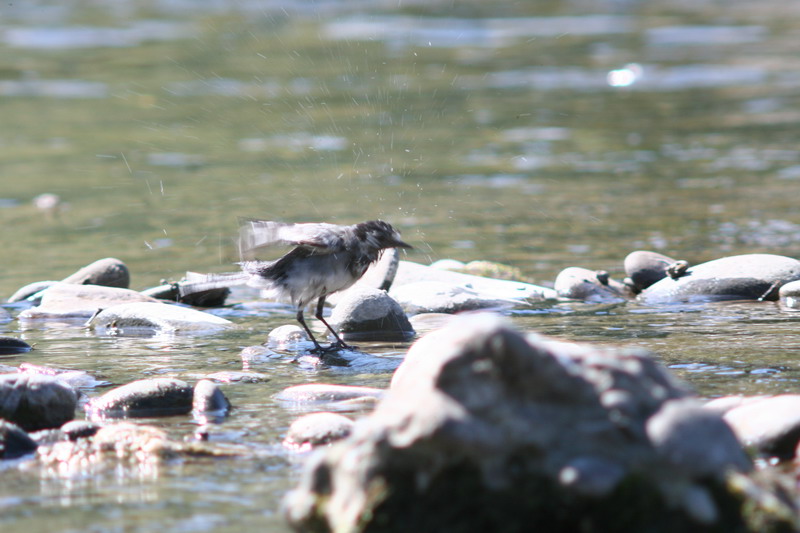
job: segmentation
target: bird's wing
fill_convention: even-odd
[[[277,244],[301,246],[313,249],[315,253],[333,253],[344,249],[345,227],[333,224],[323,223],[302,223],[296,224],[253,219],[242,219],[240,230],[240,251],[245,252]]]

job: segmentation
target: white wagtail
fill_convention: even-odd
[[[382,250],[390,248],[412,248],[389,223],[379,220],[369,221],[346,226],[324,223],[301,223],[297,224],[251,219],[243,219],[240,231],[240,252],[243,256],[261,248],[278,244],[295,246],[287,253],[275,261],[243,260],[239,263],[247,279],[247,284],[264,290],[266,296],[292,303],[297,309],[296,317],[315,345],[314,352],[321,353],[348,347],[323,317],[323,306],[328,295],[348,288],[361,278],[369,266],[379,258]],[[316,312],[314,316],[323,323],[337,340],[324,350],[312,334],[303,317],[303,310],[316,299]]]

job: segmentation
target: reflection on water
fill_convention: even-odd
[[[1,241],[0,296],[36,280],[60,279],[97,258],[116,255],[130,266],[135,290],[181,278],[186,271],[219,272],[235,270],[237,216],[349,223],[380,217],[394,222],[416,249],[407,258],[417,261],[489,259],[511,264],[539,284],[550,285],[560,270],[571,265],[603,270],[620,279],[624,255],[636,249],[651,249],[695,263],[726,255],[762,252],[798,256],[799,103],[792,7],[784,2],[727,5],[723,21],[717,3],[466,2],[431,0],[178,0],[74,2],[39,1],[2,6],[0,88]],[[2,357],[3,364],[31,363],[86,371],[99,380],[117,385],[146,376],[173,376],[193,382],[203,376],[253,369],[262,377],[222,384],[235,409],[225,422],[208,425],[211,442],[247,447],[255,456],[248,460],[164,463],[150,476],[125,471],[65,480],[59,475],[32,476],[15,465],[0,462],[0,526],[10,530],[72,530],[189,531],[218,528],[286,531],[277,508],[281,496],[294,482],[300,461],[279,445],[296,414],[272,398],[287,385],[323,381],[383,388],[408,345],[369,344],[363,366],[332,368],[295,358],[296,353],[257,349],[272,328],[295,320],[287,306],[253,302],[255,295],[235,292],[232,306],[214,312],[235,321],[237,329],[210,336],[100,337],[76,323],[19,322],[0,318],[0,334],[21,337],[36,347],[31,353]],[[645,347],[703,395],[796,393],[800,376],[796,363],[798,313],[771,303],[735,303],[647,307],[634,303],[610,306],[547,302],[514,311],[510,319],[521,329],[578,341]],[[196,432],[197,422],[179,417],[152,421],[178,441]],[[108,388],[100,383],[86,391],[95,396]]]

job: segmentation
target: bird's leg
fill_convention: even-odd
[[[315,346],[314,352],[321,353],[324,351],[321,346],[315,338],[305,321],[303,315],[303,307],[300,307],[297,313],[296,318],[297,320],[305,330],[309,337],[311,339]]]
[[[353,349],[353,347],[346,344],[339,336],[336,332],[327,322],[323,317],[323,311],[325,300],[325,296],[319,298],[317,304],[315,317],[322,322],[333,335],[336,339],[336,343],[332,344],[330,348],[336,348]]]

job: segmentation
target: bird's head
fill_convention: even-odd
[[[414,248],[402,240],[400,234],[391,224],[380,220],[374,220],[361,223],[355,225],[355,234],[365,244],[377,250],[392,248]]]

